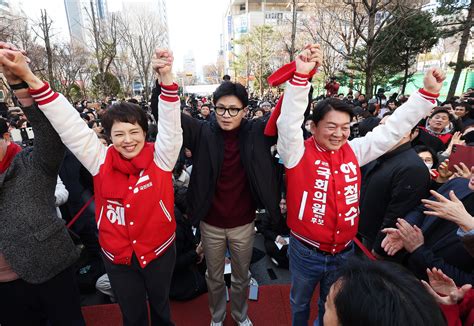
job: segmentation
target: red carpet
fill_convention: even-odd
[[[289,299],[289,293],[290,289],[289,285],[268,285],[259,287],[259,296],[258,301],[249,301],[249,316],[255,326],[265,325],[272,326],[276,326],[291,325],[291,313]],[[208,308],[207,293],[195,299],[185,302],[178,302],[174,301],[171,303],[172,315],[173,320],[177,326],[208,326],[210,323],[210,314]],[[121,325],[121,314],[118,305],[114,304],[107,305],[87,306],[83,308],[83,312],[87,326],[110,326]],[[316,290],[311,306],[311,322],[316,318],[317,308],[317,292]],[[227,317],[224,325],[228,326],[235,325],[230,314],[230,303],[227,304]]]

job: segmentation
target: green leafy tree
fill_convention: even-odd
[[[468,42],[471,36],[471,28],[473,27],[474,15],[474,0],[469,1],[463,0],[438,0],[439,7],[436,14],[443,16],[442,25],[443,37],[448,37],[452,36],[456,37],[460,36],[460,40],[457,59],[453,65],[454,67],[454,73],[448,93],[448,98],[454,96],[455,92],[462,70],[470,65],[472,63],[464,60],[466,50]]]
[[[433,21],[431,13],[419,11],[411,15],[405,19],[400,19],[398,24],[390,24],[382,30],[376,40],[375,48],[382,50],[381,54],[377,59],[375,63],[375,78],[377,78],[380,86],[380,82],[391,80],[396,84],[401,84],[401,92],[405,93],[406,86],[410,79],[414,75],[415,70],[410,71],[410,69],[416,62],[418,54],[428,51],[438,42],[440,34],[436,25]],[[388,39],[388,35],[397,35],[390,43],[382,41]],[[400,73],[404,75],[400,78],[393,78]]]
[[[251,74],[255,76],[255,84],[259,91],[261,97],[267,84],[266,79],[273,69],[273,61],[277,54],[277,49],[278,45],[277,40],[277,34],[271,26],[265,25],[256,27],[248,34],[238,40],[234,41],[234,46],[238,46],[241,50],[239,55],[233,63],[233,67],[234,71],[242,73],[245,72],[248,80]]]
[[[96,74],[92,79],[92,84],[95,94],[99,96],[105,95],[106,96],[117,96],[121,91],[120,83],[117,77],[112,74],[108,72],[101,74]]]

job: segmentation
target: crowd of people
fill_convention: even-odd
[[[474,251],[474,162],[471,155],[458,156],[474,144],[474,90],[441,103],[438,99],[445,75],[439,68],[426,71],[423,88],[412,94],[386,96],[381,89],[370,99],[360,92],[341,94],[336,77],[328,79],[325,95],[314,94],[310,82],[323,60],[320,45],[308,45],[293,62],[268,77],[271,86],[285,84],[284,93],[257,98],[226,75],[211,97],[188,96],[180,99],[172,74],[173,54],[167,49],[157,50],[151,64],[158,77],[150,101],[106,99],[102,102],[70,102],[29,70],[27,53],[8,43],[0,42],[0,67],[20,106],[0,111],[0,277],[0,325],[85,325],[80,306],[80,292],[100,290],[119,304],[124,325],[174,325],[168,300],[189,300],[207,292],[212,326],[224,325],[228,293],[224,275],[225,265],[231,263],[230,298],[231,318],[239,325],[253,325],[248,313],[248,291],[252,276],[250,270],[256,231],[263,235],[266,253],[277,267],[289,269],[291,279],[290,302],[293,325],[308,325],[313,294],[319,285],[318,316],[314,325],[472,325],[474,321],[473,259]]]

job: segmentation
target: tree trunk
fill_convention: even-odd
[[[42,29],[46,52],[47,56],[48,66],[48,76],[49,82],[53,90],[55,90],[56,89],[54,81],[53,68],[53,56],[50,42],[50,38],[49,31],[50,25],[48,21],[48,17],[46,9],[42,9],[41,12]]]
[[[402,94],[406,94],[405,93],[407,82],[408,77],[409,63],[409,55],[408,51],[404,54],[406,55],[405,66],[404,75],[401,92]]]
[[[374,64],[373,51],[374,40],[375,26],[375,15],[376,13],[374,9],[374,3],[373,5],[374,0],[371,1],[371,6],[366,8],[368,12],[369,16],[368,22],[367,37],[367,50],[366,57],[365,82],[366,98],[368,99],[372,98],[373,94],[373,68]]]
[[[92,20],[92,25],[95,47],[95,53],[97,61],[99,86],[99,95],[105,95],[106,91],[105,82],[105,77],[106,77],[104,72],[103,61],[100,56],[100,47],[99,32],[95,15],[95,11],[93,1],[90,1],[91,14]]]
[[[291,42],[290,51],[290,62],[294,60],[295,48],[296,26],[297,28],[297,0],[292,0],[292,15],[293,13],[292,24]]]
[[[456,90],[459,79],[463,68],[465,67],[464,60],[465,53],[470,34],[470,30],[471,30],[474,12],[474,0],[471,1],[468,14],[462,34],[460,43],[458,53],[456,64],[452,81],[451,82],[447,97],[448,100],[455,95]]]

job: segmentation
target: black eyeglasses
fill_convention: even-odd
[[[231,117],[234,117],[238,115],[240,111],[244,109],[245,108],[227,108],[223,106],[216,106],[215,108],[215,112],[217,115],[224,116],[226,111],[228,112]]]

